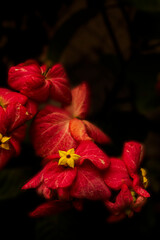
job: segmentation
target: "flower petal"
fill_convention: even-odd
[[[86,158],[87,159],[90,160],[94,165],[100,169],[104,169],[108,167],[110,163],[109,157],[95,144],[91,141],[82,141],[76,150],[76,154],[80,155],[81,156],[80,160],[80,164],[82,164]]]

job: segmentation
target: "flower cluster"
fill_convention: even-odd
[[[58,63],[52,67],[48,67],[45,65],[40,66],[37,62],[30,60],[9,69],[8,80],[9,86],[17,92],[2,88],[0,90],[0,168],[4,167],[7,162],[11,157],[20,153],[20,142],[25,138],[26,124],[28,120],[33,119],[30,127],[31,139],[33,145],[37,156],[41,157],[43,168],[21,188],[26,189],[35,188],[39,194],[46,199],[44,203],[31,212],[30,216],[42,216],[57,213],[72,207],[78,209],[82,209],[84,200],[97,200],[102,201],[111,214],[107,221],[111,222],[119,220],[127,216],[131,217],[134,212],[140,211],[140,210],[150,195],[146,190],[148,182],[146,170],[140,167],[143,156],[143,145],[137,142],[129,142],[125,143],[122,156],[121,158],[109,157],[97,144],[106,144],[110,142],[110,138],[100,129],[92,123],[86,120],[90,105],[90,94],[89,87],[85,81],[71,90],[65,69]],[[61,103],[60,108],[53,104],[49,103],[50,98]],[[41,103],[46,106],[42,108],[38,108]]]

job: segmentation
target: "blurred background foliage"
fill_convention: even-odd
[[[156,87],[160,79],[160,0],[61,0],[57,1],[45,1],[34,6],[26,2],[20,6],[14,2],[5,5],[0,8],[0,59],[1,87],[7,87],[7,73],[10,66],[32,58],[42,63],[49,62],[54,63],[61,62],[67,71],[72,87],[85,80],[91,86],[91,108],[88,118],[104,130],[112,138],[112,144],[108,146],[100,146],[111,156],[120,156],[124,141],[134,140],[142,142],[146,148],[143,165],[148,171],[150,182],[149,190],[151,196],[143,210],[132,218],[112,225],[106,223],[107,212],[100,203],[86,203],[83,212],[70,211],[56,216],[34,219],[28,218],[28,213],[44,200],[37,195],[35,191],[21,192],[21,186],[41,168],[40,159],[36,157],[34,151],[27,138],[22,145],[22,153],[18,158],[12,159],[4,169],[0,171],[0,197],[1,233],[5,238],[11,236],[17,239],[79,239],[87,237],[101,239],[105,237],[120,237],[127,239],[131,237],[151,237],[159,234],[160,214],[160,90]]]

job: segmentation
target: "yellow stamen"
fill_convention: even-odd
[[[80,157],[79,155],[75,154],[74,148],[71,148],[73,149],[69,149],[68,151],[63,151],[59,150],[59,154],[61,158],[59,160],[58,165],[62,165],[72,167],[70,168],[74,168],[75,161],[79,159]]]
[[[9,141],[11,137],[3,136],[0,132],[0,143],[1,141],[0,148],[6,149],[4,150],[9,150],[10,149],[8,141]]]
[[[1,140],[2,143],[6,143],[8,140],[9,142],[9,140],[11,137],[4,136]]]

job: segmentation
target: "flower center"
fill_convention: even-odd
[[[2,148],[6,150],[9,150],[10,149],[9,144],[9,142],[7,141],[9,141],[11,137],[3,136],[0,132],[0,148]]]
[[[79,155],[75,154],[75,151],[73,147],[72,149],[70,149],[67,151],[63,151],[59,150],[60,159],[59,160],[58,165],[68,166],[72,168],[74,168],[74,167],[76,160],[77,160],[81,157]]]

